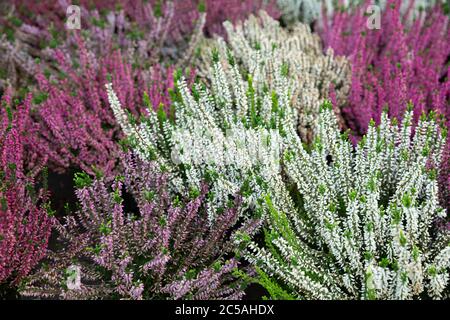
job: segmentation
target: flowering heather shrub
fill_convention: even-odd
[[[97,36],[104,39],[108,45],[112,38],[116,38],[114,42],[119,44],[123,48],[140,47],[136,51],[141,54],[150,52],[153,57],[159,54],[173,58],[180,58],[188,46],[189,39],[195,39],[195,33],[203,31],[207,34],[223,34],[222,22],[226,20],[237,21],[244,18],[249,14],[263,8],[276,17],[278,13],[275,1],[261,0],[252,1],[232,0],[223,1],[211,0],[169,1],[154,0],[150,1],[120,0],[122,1],[99,2],[83,1],[79,3],[81,11],[82,29],[88,33],[96,40]],[[25,3],[21,0],[15,1],[19,18],[23,19],[28,25],[41,29],[43,34],[51,23],[58,29],[63,29],[66,16],[66,8],[71,4],[65,0],[56,1],[50,0],[25,5],[27,10],[23,10]],[[28,16],[30,12],[35,13],[35,17]],[[104,47],[109,48],[104,42],[100,42]],[[152,50],[156,44],[157,50]],[[53,38],[47,35],[48,40]]]
[[[48,213],[46,203],[48,199],[45,189],[36,190],[34,182],[38,169],[26,175],[24,165],[24,135],[26,131],[25,123],[28,119],[31,100],[30,96],[13,111],[10,92],[6,92],[2,98],[0,109],[0,286],[17,286],[20,282],[45,255],[52,223],[52,219]]]
[[[78,47],[81,35],[85,46],[92,55],[99,57],[106,56],[120,48],[128,62],[136,66],[140,66],[144,60],[145,62],[140,69],[148,69],[153,65],[157,64],[162,56],[174,58],[179,58],[180,53],[166,47],[166,41],[174,9],[171,2],[161,8],[161,15],[155,16],[151,4],[142,4],[139,13],[139,21],[133,21],[128,18],[123,10],[100,13],[96,10],[87,10],[82,6],[82,30],[66,30],[64,26],[58,27],[46,20],[44,27],[38,27],[26,24],[16,16],[16,12],[12,10],[0,19],[5,25],[4,34],[0,40],[0,51],[2,55],[0,62],[4,75],[13,86],[17,87],[21,84],[33,83],[39,66],[54,75],[61,71],[56,57],[62,50],[68,60],[72,58]],[[201,17],[189,43],[175,42],[183,53],[191,41],[195,46],[195,41],[202,32],[202,27],[204,23],[204,16]],[[66,8],[68,4],[60,1],[61,8]]]
[[[96,66],[89,63],[88,56],[82,53],[80,59],[81,72],[70,71],[70,65],[67,68],[69,79],[64,79],[57,85],[52,85],[46,77],[41,73],[38,77],[40,93],[36,95],[34,101],[37,105],[34,116],[36,121],[32,124],[39,133],[36,138],[36,142],[32,144],[33,151],[43,158],[48,157],[50,168],[61,171],[72,165],[77,166],[91,173],[93,172],[94,167],[108,171],[113,170],[115,158],[114,154],[118,149],[113,140],[115,135],[114,122],[102,101],[103,93],[100,89],[106,81],[107,72],[112,71],[122,79],[121,86],[123,94],[122,98],[139,96],[134,92],[134,84],[130,72],[126,65],[121,68],[114,69],[115,65],[122,63],[120,56],[113,57],[110,61],[102,61]],[[130,110],[136,112],[134,101],[130,100]],[[101,68],[97,74],[92,67]],[[112,68],[108,70],[108,62]],[[66,64],[66,60],[60,62]]]
[[[388,108],[390,116],[400,117],[409,101],[413,101],[416,119],[425,111],[433,110],[448,115],[449,85],[448,77],[443,75],[449,71],[445,65],[450,52],[450,32],[448,19],[437,6],[411,23],[405,22],[406,17],[402,17],[400,10],[400,1],[389,0],[386,8],[382,13],[381,30],[369,30],[366,25],[367,18],[364,14],[368,1],[347,11],[337,11],[330,20],[325,18],[322,35],[325,45],[334,49],[336,54],[348,56],[352,65],[352,84],[348,104],[343,110],[348,126],[358,134],[364,133],[371,118],[379,122],[383,108]]]
[[[102,179],[93,180],[86,174],[76,174],[75,181],[79,188],[76,192],[80,203],[80,208],[76,215],[67,217],[64,225],[58,226],[61,241],[67,245],[66,249],[53,253],[46,264],[30,278],[28,286],[23,293],[30,296],[76,299],[102,298],[107,299],[237,299],[243,296],[244,281],[232,275],[239,264],[232,252],[237,249],[232,240],[236,232],[252,232],[260,222],[252,219],[243,221],[237,226],[240,199],[237,195],[219,214],[216,223],[209,224],[206,215],[209,191],[206,184],[202,184],[202,189],[186,198],[178,195],[172,197],[168,191],[168,175],[160,173],[158,166],[154,163],[139,161],[129,154],[125,157],[123,176],[119,176],[111,184]],[[135,204],[135,208],[125,206],[131,196]],[[77,277],[82,283],[76,288]],[[229,233],[233,225],[235,231]]]
[[[36,105],[33,116],[34,120],[32,127],[37,134],[36,138],[30,146],[30,152],[34,152],[38,158],[48,158],[49,166],[55,171],[65,171],[69,166],[79,168],[89,173],[93,173],[99,170],[106,174],[114,170],[117,164],[117,152],[119,148],[117,142],[122,138],[113,115],[108,105],[104,84],[112,80],[117,89],[119,100],[128,106],[128,111],[136,117],[146,112],[142,103],[143,92],[148,92],[147,96],[151,99],[152,107],[157,108],[162,104],[164,108],[168,108],[167,89],[171,87],[173,83],[171,75],[167,75],[165,68],[158,66],[149,70],[134,69],[127,63],[123,59],[119,51],[98,59],[84,47],[84,43],[79,37],[78,46],[79,58],[72,63],[60,50],[55,53],[61,71],[59,80],[51,76],[50,80],[42,73],[38,74],[39,93],[35,95],[34,101]],[[146,83],[150,83],[151,87],[146,87]],[[76,69],[75,64],[79,65]]]
[[[51,23],[55,24],[58,28],[63,29],[66,15],[66,8],[73,3],[66,0],[59,0],[55,1],[47,0],[32,2],[24,0],[12,0],[11,2],[14,6],[19,18],[23,19],[28,24],[32,24],[39,27],[47,26]],[[83,11],[92,9],[105,10],[114,9],[115,1],[105,0],[77,0],[78,4]]]
[[[135,63],[142,64],[144,60],[147,67],[158,63],[164,50],[165,44],[168,37],[174,13],[174,8],[173,3],[169,2],[160,8],[160,12],[156,15],[154,9],[150,3],[141,3],[139,7],[135,8],[136,12],[136,17],[129,17],[124,9],[99,13],[97,9],[88,11],[83,15],[86,20],[81,32],[86,43],[86,47],[97,55],[103,55],[120,48],[130,63]],[[68,31],[67,38],[64,45],[76,44],[76,32]],[[182,37],[180,34],[177,39]],[[181,46],[180,42],[177,46]]]
[[[34,73],[35,64],[32,57],[30,57],[31,53],[45,56],[46,52],[38,52],[34,47],[38,46],[36,34],[39,31],[35,28],[28,28],[24,26],[22,21],[14,16],[14,12],[8,7],[0,7],[0,93],[5,91],[9,87],[16,89],[23,87],[29,83],[30,75]],[[12,94],[17,93],[13,91]]]
[[[178,66],[183,66],[192,56],[202,33],[210,34],[223,33],[222,22],[228,18],[234,22],[263,7],[274,16],[278,15],[274,1],[259,0],[255,1],[244,1],[238,0],[226,1],[226,5],[221,1],[162,1],[158,0],[148,1],[122,1],[100,2],[84,1],[79,2],[81,13],[81,31],[86,47],[98,57],[108,55],[113,51],[120,48],[128,62],[138,66],[144,63],[146,69],[162,60],[172,62],[177,61]],[[16,6],[7,6],[0,18],[2,35],[0,39],[0,90],[11,84],[16,89],[21,87],[34,85],[34,77],[38,69],[36,61],[38,59],[48,72],[56,75],[60,67],[55,63],[54,52],[56,48],[64,50],[68,56],[77,48],[79,30],[66,30],[64,23],[66,19],[66,8],[71,4],[65,0],[53,1],[25,2],[21,0],[13,1]]]
[[[197,44],[199,38],[203,31],[206,19],[205,13],[199,13],[197,18],[189,23],[192,27],[188,30],[182,31],[173,27],[175,15],[180,14],[175,3],[168,1],[163,3],[153,4],[148,2],[130,1],[123,9],[111,11],[86,10],[82,15],[86,21],[81,33],[86,43],[86,47],[97,55],[107,54],[113,50],[120,49],[126,56],[127,60],[134,65],[139,65],[143,63],[145,69],[161,61],[172,62],[180,60],[184,61],[189,58],[189,54]],[[69,48],[77,44],[77,31],[67,31],[66,39],[59,40],[59,35],[52,34],[49,39],[63,42],[64,47]]]
[[[336,112],[340,114],[339,108],[344,104],[349,89],[350,79],[350,69],[346,59],[341,57],[334,57],[332,50],[328,50],[324,55],[318,35],[312,33],[308,26],[300,23],[294,24],[290,30],[281,28],[279,22],[271,18],[265,12],[261,11],[259,17],[251,16],[243,23],[234,26],[228,22],[224,23],[230,48],[237,61],[247,73],[252,70],[255,79],[264,79],[271,86],[271,74],[276,72],[274,61],[284,61],[295,78],[292,94],[294,106],[298,109],[299,117],[298,130],[303,141],[311,141],[314,134],[320,104],[329,97],[330,90],[332,86],[337,107]],[[207,78],[211,78],[213,71],[209,62],[205,56],[211,52],[211,48],[219,47],[223,58],[227,55],[228,48],[221,37],[214,40],[206,40],[198,60],[199,72]],[[266,85],[265,81],[260,81],[261,85]]]
[[[308,152],[293,135],[291,150],[285,152],[286,172],[294,184],[290,191],[293,206],[274,203],[269,195],[265,199],[270,211],[269,227],[266,233],[266,247],[262,248],[247,239],[248,249],[244,255],[259,268],[260,282],[265,285],[274,298],[339,299],[379,299],[448,298],[450,263],[449,231],[437,228],[435,222],[446,217],[448,213],[438,204],[437,170],[445,143],[445,139],[435,122],[434,115],[423,116],[417,126],[415,135],[411,139],[413,111],[407,111],[400,126],[395,118],[390,119],[383,112],[378,128],[372,121],[367,133],[354,150],[347,134],[341,135],[329,103],[320,114],[318,133],[315,143]],[[284,189],[273,192],[283,194]]]
[[[190,11],[195,12],[195,8],[198,7],[202,12],[203,2],[205,7],[206,17],[206,22],[204,30],[205,34],[208,36],[216,35],[225,36],[225,31],[223,27],[223,21],[229,21],[235,23],[246,19],[250,14],[254,14],[261,10],[267,11],[269,15],[275,18],[279,18],[279,11],[275,0],[256,0],[252,1],[230,0],[192,0],[179,3],[180,9],[185,6],[190,8]],[[175,20],[184,23],[188,21]]]
[[[447,146],[445,150],[444,150],[441,167],[441,173],[439,179],[440,193],[440,197],[442,205],[449,211],[450,209],[450,148],[449,146],[450,142],[447,142]],[[450,228],[450,221],[448,225]]]
[[[171,187],[178,192],[185,193],[189,190],[199,190],[203,179],[210,181],[212,194],[208,199],[211,209],[209,213],[210,222],[214,220],[217,209],[224,206],[231,195],[240,192],[243,196],[243,209],[251,208],[258,213],[257,202],[264,190],[266,181],[279,174],[279,156],[283,143],[282,139],[284,127],[296,126],[296,109],[292,108],[290,95],[294,83],[287,67],[277,59],[270,62],[274,71],[270,86],[264,86],[266,79],[253,74],[248,75],[247,81],[244,80],[232,55],[228,55],[228,61],[221,59],[217,50],[213,54],[213,68],[211,75],[211,90],[203,83],[196,83],[190,92],[183,77],[178,74],[174,93],[172,95],[175,112],[175,121],[160,112],[151,112],[148,117],[139,123],[129,117],[118,100],[111,84],[107,86],[110,105],[133,150],[143,159],[155,160],[172,174]]]
[[[401,5],[400,8],[402,13],[411,13],[414,15],[418,14],[422,11],[432,7],[436,5],[436,4],[443,5],[444,5],[444,1],[440,0],[410,0],[406,1],[401,1]],[[385,8],[388,4],[389,6],[389,0],[378,0],[379,4],[382,8]]]
[[[80,0],[82,30],[67,30],[64,25],[68,0],[29,2],[15,0],[0,4],[0,142],[0,295],[21,292],[25,297],[71,299],[240,299],[249,280],[262,284],[273,298],[322,299],[450,299],[450,225],[447,212],[450,207],[450,142],[446,141],[450,114],[449,23],[440,1],[422,12],[419,1],[382,0],[381,30],[368,30],[366,7],[374,1],[259,0],[107,1]],[[76,200],[67,205],[67,215],[57,222],[52,216],[46,182],[34,183],[45,162],[54,175],[83,170],[74,177]],[[184,67],[193,63],[199,69],[197,82],[192,81],[195,72]],[[311,31],[317,19],[322,39]],[[56,237],[46,249],[52,226]],[[73,202],[78,203],[75,212],[69,213]],[[255,235],[264,226],[262,239]],[[60,198],[53,194],[53,208]],[[10,103],[16,95],[22,103]]]
[[[330,20],[325,19],[322,37],[326,45],[333,48],[336,53],[348,56],[352,66],[352,84],[347,106],[342,110],[348,126],[359,135],[365,132],[371,118],[378,122],[383,109],[387,108],[390,116],[401,117],[408,102],[413,101],[416,120],[423,111],[435,110],[450,119],[450,88],[448,58],[450,54],[450,37],[449,18],[444,15],[439,4],[427,11],[411,22],[407,13],[402,16],[400,12],[400,1],[390,1],[382,13],[381,30],[368,30],[366,26],[367,17],[364,16],[365,5],[357,6],[348,11],[337,11]],[[440,187],[443,204],[450,210],[450,198],[445,196],[450,187],[448,169],[443,167]]]
[[[272,16],[277,17],[279,14],[275,0],[255,0],[251,1],[233,0],[185,0],[187,1],[135,0],[95,1],[88,0],[79,2],[82,8],[90,10],[95,9],[104,11],[118,9],[123,9],[124,13],[133,21],[139,23],[145,23],[146,15],[143,8],[151,8],[157,16],[163,14],[166,7],[173,5],[175,10],[170,29],[175,37],[189,35],[195,27],[195,22],[203,11],[207,16],[205,28],[205,32],[210,35],[215,34],[223,34],[223,30],[222,23],[227,20],[234,22],[243,19],[251,13],[256,13],[259,9],[264,9],[269,12]],[[61,1],[47,0],[31,3],[24,0],[14,0],[15,3],[19,10],[20,16],[25,19],[27,23],[34,23],[38,24],[42,27],[44,23],[44,17],[48,17],[47,24],[51,21],[55,23],[62,24],[66,15],[66,8],[70,3],[67,1]],[[38,17],[29,17],[29,12]]]
[[[299,21],[303,22],[308,24],[314,21],[319,17],[321,9],[321,0],[277,0],[277,3],[280,9],[281,13],[281,18],[284,23],[288,25],[293,24]]]
[[[6,74],[9,82],[19,85],[14,79],[21,79],[20,85],[32,84],[28,88],[35,93],[34,101],[36,106],[33,115],[35,123],[32,129],[38,136],[29,147],[30,152],[34,158],[49,160],[50,167],[58,172],[66,170],[70,166],[79,168],[90,173],[99,170],[107,173],[114,169],[116,163],[117,141],[121,138],[109,108],[104,109],[105,93],[103,84],[112,80],[120,88],[118,94],[120,99],[136,117],[143,112],[142,97],[145,90],[156,109],[162,104],[165,110],[169,109],[168,89],[173,86],[172,75],[173,67],[166,68],[154,63],[159,60],[164,40],[171,20],[165,16],[173,16],[173,6],[163,6],[163,17],[156,17],[151,6],[142,4],[138,23],[127,20],[123,10],[117,13],[111,12],[106,15],[101,15],[95,10],[88,11],[83,8],[83,29],[81,33],[76,31],[59,32],[57,28],[50,26],[44,30],[24,24],[11,13],[6,21],[18,22],[13,41],[4,37],[0,44],[0,50],[5,49],[5,57],[10,57],[5,62],[11,69]],[[122,55],[114,49],[119,46],[123,51]],[[58,4],[64,7],[68,4],[62,2]],[[39,86],[33,89],[35,81]]]
[[[299,21],[306,23],[312,23],[321,18],[320,13],[322,12],[329,16],[334,14],[335,11],[346,10],[350,7],[361,4],[360,0],[291,0],[276,0],[281,13],[281,20],[287,25],[295,23]],[[431,7],[440,1],[428,0],[406,0],[401,2],[401,13],[409,12],[410,16],[415,16],[425,9]],[[384,9],[388,1],[384,0],[376,0],[370,3],[378,5]]]

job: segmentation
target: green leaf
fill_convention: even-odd
[[[401,231],[400,229],[399,238],[400,245],[404,247],[405,245],[406,247],[407,242],[407,238],[405,236],[402,229]]]
[[[105,223],[102,222],[99,228],[100,233],[102,233],[104,235],[108,235],[112,232],[111,225],[111,221],[108,221]]]
[[[90,186],[92,184],[92,180],[88,174],[84,172],[79,172],[74,174],[74,182],[77,189],[78,187],[78,189]]]
[[[213,48],[211,52],[212,56],[212,59],[214,63],[219,63],[219,52],[217,48]]]
[[[115,203],[120,204],[121,204],[123,200],[121,196],[121,194],[119,188],[118,188],[114,190],[113,195],[113,199]]]
[[[199,13],[205,13],[207,9],[206,1],[204,0],[200,0],[197,7]]]
[[[402,197],[402,203],[404,207],[409,208],[412,206],[412,199],[410,195],[408,194],[404,194]]]

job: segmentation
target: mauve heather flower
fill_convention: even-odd
[[[169,194],[167,175],[161,172],[155,163],[138,161],[131,153],[123,157],[123,172],[112,183],[102,178],[93,180],[87,174],[77,174],[75,180],[79,188],[76,192],[81,207],[76,215],[67,217],[65,224],[57,226],[61,243],[68,243],[64,250],[53,252],[44,266],[32,276],[23,294],[42,297],[85,299],[93,298],[154,299],[222,299],[243,297],[244,279],[234,276],[234,271],[239,265],[234,253],[237,249],[234,239],[235,233],[244,231],[253,234],[259,224],[256,219],[246,219],[238,222],[238,210],[241,198],[237,196],[222,211],[217,213],[217,220],[211,224],[207,218],[207,198],[210,194],[205,184],[201,191],[188,196]],[[80,290],[69,290],[61,286],[67,279],[66,269],[73,263],[80,264],[82,272]]]
[[[29,118],[31,96],[29,96],[13,110],[10,94],[8,90],[2,97],[0,108],[0,285],[17,285],[45,255],[52,224],[51,211],[47,212],[47,204],[48,196],[45,189],[37,189],[33,180],[41,168],[36,167],[30,172],[26,172],[24,166],[24,142],[26,138],[26,129],[25,125]]]

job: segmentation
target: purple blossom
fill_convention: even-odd
[[[449,111],[449,79],[443,76],[449,71],[445,65],[450,52],[450,31],[447,17],[443,13],[440,6],[436,6],[431,10],[420,15],[412,23],[408,23],[408,13],[403,17],[400,12],[400,0],[389,0],[387,5],[381,16],[381,29],[368,30],[365,9],[372,1],[365,1],[364,5],[357,6],[346,11],[336,10],[330,20],[324,16],[322,36],[326,46],[333,48],[336,54],[348,56],[352,64],[352,87],[348,104],[344,111],[348,127],[355,131],[358,135],[363,134],[367,129],[369,121],[372,117],[378,122],[383,109],[388,108],[390,116],[401,117],[409,102],[413,102],[416,118],[431,109],[447,115]]]
[[[115,170],[117,163],[118,141],[123,137],[109,107],[104,85],[111,80],[118,92],[118,97],[121,102],[134,117],[145,114],[147,106],[143,103],[143,94],[147,91],[155,110],[161,103],[167,111],[169,103],[167,91],[173,84],[171,70],[158,66],[152,69],[149,76],[153,81],[147,82],[147,76],[139,69],[135,69],[129,64],[125,62],[121,54],[117,51],[98,59],[84,47],[83,39],[78,38],[79,67],[75,68],[62,51],[55,51],[55,57],[63,74],[61,79],[49,79],[41,72],[36,76],[40,91],[34,96],[42,99],[35,98],[36,107],[33,116],[34,121],[29,129],[35,133],[36,139],[28,147],[35,158],[48,159],[49,165],[52,170],[61,172],[70,167],[79,168],[91,174],[100,171],[107,175]]]
[[[280,14],[275,0],[254,0],[250,1],[234,0],[195,0],[173,1],[149,0],[151,1],[139,0],[118,0],[112,1],[102,0],[93,2],[89,0],[82,0],[78,2],[82,9],[82,18],[84,23],[89,23],[85,13],[89,10],[95,9],[101,11],[122,9],[124,13],[124,17],[136,22],[140,27],[148,23],[150,15],[164,15],[166,18],[171,17],[170,33],[172,39],[177,39],[188,36],[192,31],[201,11],[205,11],[207,15],[207,19],[205,27],[205,32],[210,35],[215,33],[223,36],[224,30],[221,24],[226,20],[236,21],[243,19],[252,13],[255,13],[262,8],[274,17],[279,17]],[[70,2],[66,0],[44,0],[36,2],[31,2],[24,0],[13,0],[18,10],[19,15],[29,24],[35,24],[42,28],[46,27],[52,22],[58,27],[63,27],[66,15],[66,9]],[[175,6],[172,14],[169,9],[171,5]],[[33,12],[33,17],[26,13]]]
[[[2,98],[0,109],[0,284],[17,285],[45,255],[53,219],[49,215],[46,208],[48,197],[46,190],[42,189],[37,189],[33,180],[41,168],[37,167],[31,172],[26,172],[24,166],[24,147],[26,128],[26,123],[29,117],[31,95],[29,96],[13,110],[10,93],[6,92]]]
[[[63,225],[59,225],[60,241],[71,244],[64,251],[54,253],[48,263],[51,268],[43,268],[32,276],[28,288],[23,292],[27,295],[86,299],[95,297],[101,298],[150,299],[158,298],[181,299],[221,299],[242,297],[244,280],[234,277],[233,272],[239,265],[233,253],[237,249],[233,241],[235,232],[254,232],[258,224],[252,219],[240,222],[241,227],[237,226],[240,197],[236,196],[236,200],[220,213],[216,222],[210,223],[207,218],[207,201],[208,189],[205,184],[198,196],[173,195],[169,191],[167,178],[154,163],[140,162],[132,154],[124,156],[123,173],[111,182],[101,178],[93,180],[85,174],[77,175],[76,181],[80,188],[76,192],[81,206],[75,217],[68,217]],[[75,261],[82,265],[81,290],[68,290],[59,287],[65,278],[64,270]],[[46,286],[41,286],[45,278]]]

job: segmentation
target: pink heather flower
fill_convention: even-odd
[[[82,23],[88,24],[86,12],[93,11],[123,10],[124,16],[142,26],[148,23],[150,15],[162,15],[167,18],[171,18],[172,23],[170,27],[171,38],[176,40],[182,37],[187,37],[192,31],[201,11],[206,11],[207,19],[205,27],[205,32],[210,35],[215,33],[223,35],[224,31],[222,23],[227,20],[235,21],[244,19],[250,14],[263,9],[277,19],[280,14],[275,0],[254,0],[250,1],[236,0],[171,0],[120,0],[112,1],[102,0],[98,1],[82,0],[77,3],[82,9]],[[13,0],[20,16],[26,23],[38,25],[43,28],[52,23],[59,28],[63,27],[66,16],[66,9],[72,2],[65,0],[45,0],[33,2],[22,0]],[[170,5],[174,7],[173,14],[169,9]]]
[[[156,110],[161,104],[167,111],[169,107],[168,89],[173,87],[172,68],[166,69],[158,65],[149,70],[134,69],[131,65],[125,62],[119,51],[98,58],[85,48],[83,40],[78,36],[78,46],[77,55],[79,67],[75,68],[62,51],[55,51],[55,57],[63,74],[61,79],[48,78],[41,72],[37,76],[40,92],[35,95],[35,108],[33,116],[34,121],[31,125],[30,131],[35,132],[35,140],[29,145],[30,152],[36,158],[48,159],[50,169],[61,172],[72,166],[93,174],[99,171],[107,175],[116,169],[119,146],[117,142],[123,137],[116,123],[108,102],[104,84],[111,80],[117,90],[118,98],[134,118],[147,113],[147,107],[143,102],[144,92],[147,92],[152,105]]]
[[[348,126],[358,134],[364,133],[371,118],[379,121],[382,110],[387,107],[391,116],[401,117],[409,102],[413,103],[416,117],[431,110],[444,114],[449,114],[449,80],[444,75],[449,71],[445,65],[450,52],[450,33],[448,17],[443,14],[440,6],[436,6],[418,17],[410,24],[407,16],[402,16],[400,12],[401,0],[389,0],[387,5],[381,16],[381,30],[368,30],[365,9],[372,2],[366,0],[364,4],[345,11],[336,10],[330,20],[324,15],[324,23],[321,35],[326,46],[333,48],[336,54],[348,56],[352,64],[352,86],[348,104],[344,111]]]
[[[205,10],[206,14],[206,22],[204,31],[207,36],[211,36],[215,34],[225,36],[226,33],[222,23],[228,20],[234,23],[238,21],[244,20],[251,14],[255,14],[260,10],[264,10],[272,17],[277,18],[281,16],[275,0],[255,0],[251,1],[233,0],[187,0],[185,1],[176,1],[175,10],[176,14],[173,20],[173,27],[181,34],[189,34],[192,30],[196,20],[199,16],[199,11]]]
[[[0,284],[18,285],[19,283],[45,255],[53,219],[48,214],[45,206],[48,196],[45,190],[37,190],[34,184],[34,177],[39,169],[26,174],[24,170],[24,143],[26,139],[26,123],[29,117],[31,95],[27,97],[24,102],[18,105],[16,109],[12,110],[10,93],[6,92],[1,100],[0,113]]]
[[[439,178],[440,194],[440,198],[443,206],[449,210],[450,210],[450,141],[447,141],[447,146],[444,152],[441,167],[441,173]],[[450,221],[448,225],[450,228]]]

